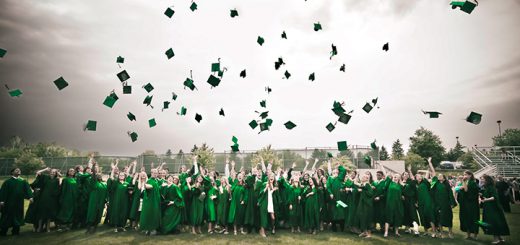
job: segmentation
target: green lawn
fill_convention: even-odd
[[[402,237],[398,238],[392,237],[384,239],[381,234],[376,234],[370,239],[365,239],[359,238],[355,235],[346,233],[336,233],[329,231],[322,232],[315,235],[311,235],[303,233],[297,234],[293,234],[286,230],[279,230],[276,235],[270,236],[266,238],[261,238],[258,234],[242,235],[228,235],[212,234],[194,235],[187,233],[183,233],[176,235],[160,235],[151,237],[145,236],[139,232],[129,231],[122,233],[113,233],[113,230],[105,226],[100,226],[97,233],[93,235],[85,235],[83,230],[77,230],[61,233],[56,232],[46,233],[32,233],[30,225],[23,226],[20,237],[13,237],[9,235],[4,238],[0,238],[0,244],[8,244],[12,245],[17,244],[30,245],[53,244],[156,244],[165,244],[190,242],[196,244],[262,244],[266,243],[275,244],[371,244],[462,244],[490,244],[492,240],[491,236],[484,235],[482,231],[478,238],[480,241],[468,241],[464,239],[465,235],[459,231],[458,212],[458,207],[454,211],[454,223],[455,239],[444,239],[424,237],[416,237],[402,233]],[[512,236],[506,237],[507,244],[520,244],[520,205],[514,205],[512,214],[506,214]],[[0,178],[1,183],[6,178]]]

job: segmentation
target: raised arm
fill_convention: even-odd
[[[225,168],[224,170],[226,179],[227,177],[228,179],[230,175],[229,162],[230,164],[229,159],[229,158],[226,157],[225,164]]]
[[[263,157],[260,156],[260,163],[262,168],[262,172],[265,173],[266,173],[267,170],[265,164]]]
[[[47,168],[42,169],[36,172],[36,176],[38,176],[45,172],[50,170],[52,168],[47,167]]]
[[[309,162],[306,158],[305,163],[305,165],[303,171],[301,172],[305,173],[307,170],[309,163]]]
[[[432,159],[432,157],[430,157],[426,160],[428,160],[429,172],[430,176],[431,174],[430,178],[434,177],[436,174],[435,170],[431,161]]]
[[[332,175],[332,168],[331,164],[332,166],[331,159],[328,159],[327,164],[327,168],[329,176],[330,175]]]
[[[194,169],[194,175],[198,174],[199,173],[199,169],[197,161],[197,157],[198,159],[197,155],[193,155],[192,157]]]
[[[316,165],[319,160],[318,158],[315,158],[315,160],[311,169],[313,170],[311,171],[315,171],[316,169]]]
[[[92,154],[89,156],[89,160],[87,166],[92,169],[94,162],[94,154]]]

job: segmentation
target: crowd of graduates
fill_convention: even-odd
[[[460,229],[467,234],[467,239],[475,240],[481,227],[485,234],[494,235],[494,243],[504,242],[503,235],[509,235],[509,230],[493,177],[485,175],[478,181],[469,170],[454,183],[441,174],[436,174],[430,158],[428,174],[412,174],[411,168],[400,174],[387,174],[382,166],[374,177],[370,171],[363,172],[347,169],[340,164],[328,160],[326,169],[316,168],[317,159],[310,169],[308,161],[303,171],[295,171],[296,163],[289,169],[273,169],[272,164],[265,165],[263,159],[256,167],[236,169],[233,161],[227,160],[224,174],[208,170],[197,163],[197,156],[194,156],[191,168],[182,165],[178,174],[170,174],[163,164],[153,167],[148,174],[143,167],[136,172],[136,161],[120,169],[117,161],[112,164],[108,179],[104,181],[100,168],[92,157],[87,165],[69,169],[63,177],[58,170],[48,168],[38,171],[35,180],[30,184],[20,177],[20,168],[12,169],[12,177],[5,181],[0,190],[0,235],[5,236],[9,227],[16,236],[24,223],[32,223],[35,232],[50,232],[52,221],[59,231],[82,228],[88,233],[94,233],[101,222],[112,227],[116,233],[130,229],[140,231],[147,235],[168,234],[181,232],[202,233],[202,227],[207,227],[207,233],[242,234],[257,232],[264,237],[270,232],[273,236],[278,228],[290,228],[292,233],[306,232],[313,234],[328,229],[333,231],[354,233],[368,239],[374,231],[379,231],[385,236],[401,236],[400,231],[420,236],[419,226],[423,227],[423,236],[453,238],[453,207],[459,206]],[[29,199],[30,203],[24,219],[24,199]]]

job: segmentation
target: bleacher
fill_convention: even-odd
[[[508,178],[516,177],[520,177],[520,147],[516,146],[506,146],[502,147],[473,147],[471,152],[480,169],[475,173],[475,177],[479,178],[484,174],[496,176],[497,175],[501,175]]]

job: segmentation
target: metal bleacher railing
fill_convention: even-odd
[[[475,176],[478,177],[482,176],[484,174],[497,175],[501,175],[505,177],[520,177],[520,160],[519,156],[520,152],[520,147],[516,146],[501,146],[499,147],[473,147],[472,151],[474,158],[481,168],[479,171],[475,172]]]

